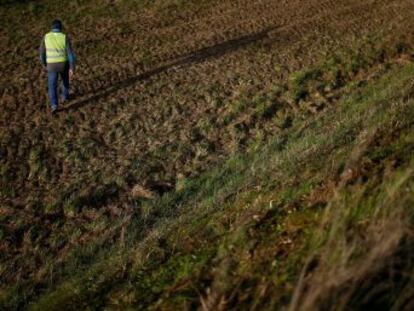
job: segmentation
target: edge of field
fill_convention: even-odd
[[[31,293],[37,302],[31,305],[32,310],[73,310],[86,307],[141,308],[167,309],[201,305],[205,310],[243,307],[263,310],[289,305],[293,294],[291,310],[299,310],[298,301],[309,310],[316,309],[319,303],[363,304],[368,307],[402,304],[412,283],[413,259],[407,253],[412,232],[412,206],[414,195],[413,128],[414,112],[412,105],[414,65],[409,62],[399,61],[373,80],[361,85],[349,85],[350,91],[338,99],[337,103],[322,113],[298,122],[265,145],[258,146],[246,154],[235,154],[224,164],[182,185],[181,189],[151,201],[145,201],[129,225],[120,222],[112,227],[117,233],[110,250],[101,249],[97,252],[93,246],[87,244],[77,249],[70,267],[66,267],[59,282],[52,281],[42,290]],[[17,302],[27,289],[23,286],[1,293],[3,306]],[[409,277],[393,278],[384,274],[390,266]],[[93,262],[84,263],[93,254]],[[391,266],[398,260],[402,261],[397,267]],[[304,266],[299,283],[297,277]]]

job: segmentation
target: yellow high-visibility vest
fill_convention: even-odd
[[[45,35],[46,60],[47,63],[53,63],[66,62],[68,59],[66,51],[66,35],[60,32],[50,32]]]

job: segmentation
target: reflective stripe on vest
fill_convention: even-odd
[[[45,35],[45,39],[46,55],[46,59],[47,63],[51,63],[66,62],[68,59],[66,51],[66,35],[62,33],[58,32],[51,32]]]

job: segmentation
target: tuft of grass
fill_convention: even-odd
[[[311,68],[313,69],[308,69],[300,71],[293,73],[289,76],[289,98],[295,102],[305,98],[308,94],[308,87],[310,82],[315,81],[321,77],[322,73],[318,68]]]

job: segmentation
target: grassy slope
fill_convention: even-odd
[[[395,67],[383,77],[362,88],[355,88],[350,95],[341,99],[337,106],[314,118],[305,119],[268,144],[246,155],[234,156],[224,165],[183,186],[182,190],[165,196],[142,207],[139,215],[126,230],[120,230],[121,237],[111,251],[106,251],[85,271],[69,271],[61,281],[53,284],[33,307],[38,310],[51,309],[76,309],[80,306],[147,307],[170,310],[173,306],[182,308],[201,303],[205,308],[252,307],[260,309],[288,304],[302,266],[307,262],[314,272],[310,275],[307,267],[297,294],[301,303],[305,301],[314,307],[319,305],[320,299],[330,305],[339,303],[331,297],[349,291],[351,298],[343,303],[371,304],[376,302],[380,305],[406,302],[396,301],[403,287],[410,293],[412,264],[409,253],[404,253],[404,245],[411,243],[414,164],[412,157],[414,145],[413,127],[414,111],[411,97],[414,66],[410,64]],[[405,263],[395,269],[405,277],[396,281],[388,275],[377,275],[377,271],[387,270],[396,260]],[[372,297],[368,296],[378,283],[383,281],[386,294],[379,303],[376,295],[383,295],[382,288]],[[143,233],[135,231],[141,227],[149,228],[145,239],[139,240]],[[351,290],[363,288],[361,296]],[[313,285],[306,287],[308,281]]]
[[[236,150],[244,131],[237,127],[246,116],[270,126],[259,130],[243,144],[247,153],[237,151],[223,164],[194,179],[184,179],[176,186],[177,190],[151,201],[124,199],[125,193],[117,191],[125,187],[125,180],[104,176],[104,180],[85,169],[89,165],[112,172],[111,156],[96,162],[97,144],[84,133],[71,133],[77,140],[72,149],[64,143],[56,146],[80,172],[79,179],[76,170],[66,176],[75,177],[64,184],[68,195],[49,199],[54,203],[48,205],[35,197],[53,196],[51,189],[41,194],[33,190],[50,184],[48,180],[60,166],[40,160],[43,151],[20,144],[17,155],[29,163],[28,209],[1,209],[4,226],[2,247],[11,241],[9,235],[16,235],[19,246],[16,257],[7,245],[1,272],[7,286],[2,287],[0,295],[4,308],[17,309],[31,303],[34,309],[73,309],[109,306],[114,308],[147,307],[170,310],[174,306],[182,308],[201,305],[208,310],[240,306],[259,309],[288,305],[295,290],[292,309],[305,302],[311,308],[322,303],[339,303],[337,297],[350,297],[342,303],[361,305],[362,298],[383,296],[382,306],[392,301],[404,306],[410,297],[411,260],[405,250],[410,244],[410,206],[412,202],[412,126],[411,77],[414,72],[412,65],[401,66],[410,41],[380,40],[378,34],[373,40],[311,68],[292,74],[287,84],[279,83],[248,98],[242,91],[239,100],[225,104],[231,107],[224,112],[224,131],[231,131]],[[100,16],[102,24],[110,16],[84,1],[71,22],[81,19],[85,27],[91,22],[84,18],[86,12]],[[114,146],[125,149],[129,139],[121,131],[113,135]],[[78,194],[77,187],[86,181],[98,184],[92,193]],[[3,132],[2,147],[13,148],[12,129]],[[55,123],[64,131],[73,125],[69,115]],[[390,267],[405,276],[393,279],[383,271]],[[30,6],[32,16],[37,16],[36,10],[59,10],[55,7]],[[134,124],[134,119],[124,119],[130,110],[118,114],[126,125]],[[48,118],[34,115],[41,126],[47,128]],[[42,131],[35,128],[34,139],[36,143],[42,142]],[[2,187],[2,196],[12,197],[14,189]],[[101,47],[97,42],[88,53],[95,55]],[[260,134],[267,132],[276,136],[269,142]],[[159,5],[160,19],[170,6]],[[9,172],[9,162],[1,162],[3,171]],[[14,180],[4,173],[4,186]],[[114,49],[115,56],[119,58],[125,49]],[[304,263],[306,267],[297,286],[295,286]],[[274,111],[273,101],[285,108]],[[95,124],[86,122],[82,126],[93,129]],[[131,165],[120,163],[123,170],[131,169]],[[27,179],[24,171],[15,181]],[[17,40],[23,33],[8,36]],[[13,119],[12,109],[4,111]],[[371,304],[376,299],[370,298],[363,303]],[[7,99],[9,84],[2,98]],[[380,288],[386,288],[389,295],[384,295]],[[380,240],[383,249],[375,248]],[[117,14],[124,14],[125,6]]]

